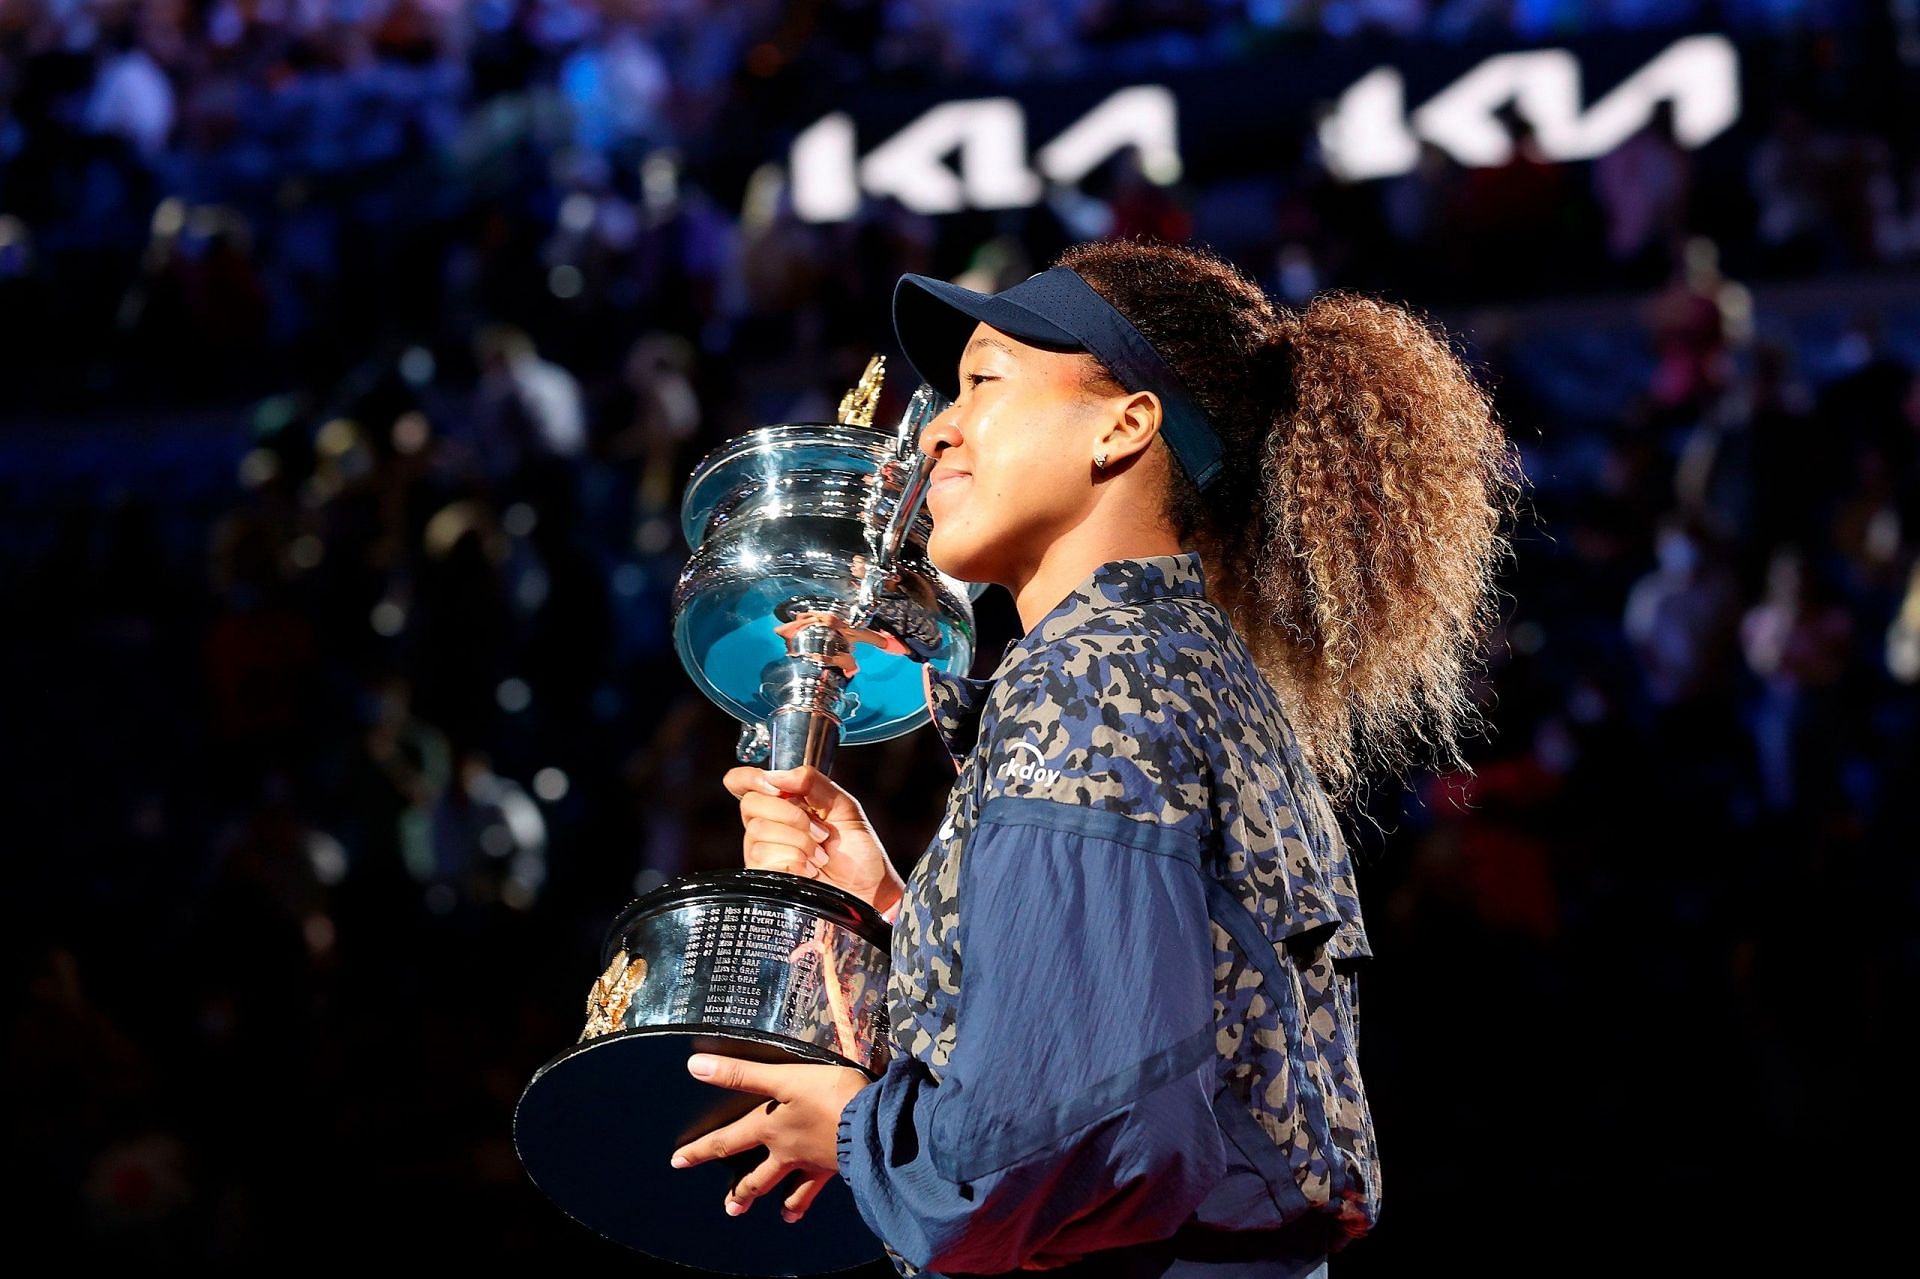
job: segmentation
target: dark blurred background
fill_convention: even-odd
[[[1897,1237],[1913,1126],[1898,1027],[1914,968],[1920,682],[1920,6],[1909,0],[631,0],[0,0],[0,791],[7,836],[4,1130],[16,1236],[81,1261],[338,1264],[367,1257],[648,1267],[563,1219],[524,1179],[509,1142],[511,1105],[534,1069],[576,1037],[603,930],[629,897],[680,871],[737,864],[731,721],[697,694],[672,653],[666,602],[684,556],[677,499],[695,461],[743,428],[827,417],[872,352],[893,353],[887,298],[903,270],[1003,288],[1080,238],[1142,234],[1215,246],[1293,303],[1329,286],[1379,291],[1446,322],[1492,387],[1533,483],[1484,690],[1493,727],[1471,773],[1380,782],[1352,820],[1376,962],[1363,981],[1363,1055],[1384,1166],[1384,1217],[1334,1274],[1640,1272],[1742,1260],[1759,1273]],[[843,753],[838,775],[864,799],[903,868],[928,840],[951,770],[929,732]],[[945,140],[888,143],[945,102],[977,105]],[[979,606],[987,665],[1017,625],[997,591]],[[1138,85],[1080,144],[1046,145]],[[913,387],[898,363],[883,421]]]

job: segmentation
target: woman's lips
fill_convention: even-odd
[[[936,475],[932,480],[929,489],[929,498],[934,493],[950,487],[956,482],[970,478],[970,473],[954,471]]]

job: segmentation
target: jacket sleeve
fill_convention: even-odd
[[[844,1108],[838,1133],[838,1165],[870,1227],[907,1261],[928,1270],[985,1273],[1063,1263],[1086,1253],[1167,1237],[1183,1223],[1223,1173],[1221,1139],[1213,1117],[1212,954],[1204,888],[1191,836],[1123,814],[1051,799],[990,795],[963,852],[959,943],[963,967],[953,1050],[938,1084],[922,1062],[902,1056]]]

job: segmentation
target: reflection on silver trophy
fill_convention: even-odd
[[[889,927],[868,904],[832,886],[786,872],[743,870],[684,875],[641,897],[618,916],[605,942],[580,1041],[541,1067],[521,1098],[514,1120],[516,1147],[533,1180],[569,1214],[607,1237],[657,1257],[728,1274],[801,1275],[843,1270],[882,1255],[842,1183],[833,1180],[798,1224],[729,1219],[720,1208],[727,1186],[764,1157],[760,1150],[668,1175],[668,1152],[764,1103],[692,1081],[684,1063],[697,1050],[767,1061],[812,1061],[854,1066],[875,1077],[885,1066]],[[883,367],[876,356],[831,423],[779,424],[744,433],[700,462],[683,498],[682,525],[693,552],[673,595],[674,643],[685,667],[708,696],[742,723],[739,758],[779,770],[809,763],[829,772],[838,744],[880,741],[914,729],[927,718],[920,664],[963,675],[973,660],[972,592],[933,567],[925,554],[932,523],[921,508],[934,460],[917,448],[920,431],[946,404],[929,386],[917,390],[892,435],[872,427]]]

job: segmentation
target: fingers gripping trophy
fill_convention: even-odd
[[[746,869],[683,875],[630,903],[608,931],[579,1042],[544,1065],[525,1090],[513,1120],[517,1150],[532,1179],[568,1214],[611,1239],[657,1257],[719,1273],[761,1275],[829,1274],[879,1257],[882,1251],[834,1173],[833,1122],[846,1098],[885,1068],[889,912],[903,889],[856,801],[828,777],[838,745],[887,740],[927,721],[921,664],[964,675],[974,657],[973,589],[937,571],[926,557],[931,521],[921,508],[934,459],[918,449],[920,431],[947,403],[929,386],[918,389],[892,434],[872,426],[884,368],[876,355],[832,422],[773,425],[744,433],[698,463],[683,499],[683,528],[693,552],[673,594],[674,643],[686,669],[704,692],[743,724],[736,767],[723,780],[741,804]],[[758,1197],[779,1197],[784,1223],[765,1212],[733,1221]]]

